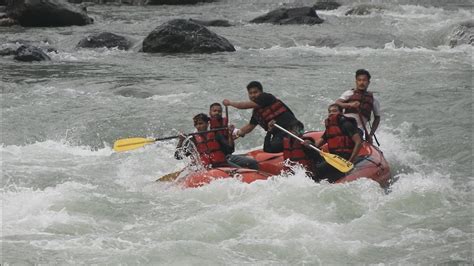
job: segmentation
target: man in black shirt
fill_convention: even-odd
[[[226,106],[232,106],[239,109],[254,109],[249,123],[238,130],[237,129],[236,136],[242,137],[249,133],[259,124],[267,133],[265,137],[263,151],[271,153],[283,152],[283,139],[285,133],[272,127],[272,123],[276,123],[286,129],[297,119],[287,105],[271,94],[263,92],[263,88],[260,82],[256,81],[252,81],[247,86],[248,94],[250,101],[240,102],[233,102],[227,99],[224,99],[223,104]]]

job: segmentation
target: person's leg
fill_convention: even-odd
[[[250,157],[243,155],[229,155],[226,157],[229,164],[233,166],[237,165],[238,166],[244,168],[254,169],[257,170],[259,169],[258,164],[258,162],[254,159]]]
[[[270,153],[278,153],[283,151],[283,139],[285,135],[285,133],[281,131],[275,133],[267,132],[267,134],[265,137],[264,147],[263,151]]]
[[[325,161],[316,165],[314,181],[319,182],[320,180],[327,179],[329,183],[333,183],[344,176],[344,174],[333,167]]]

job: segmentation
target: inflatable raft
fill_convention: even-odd
[[[280,174],[284,166],[283,157],[283,153],[266,153],[261,150],[255,150],[246,154],[259,162],[259,170],[248,169],[244,168],[224,167],[213,168],[202,171],[190,173],[182,177],[178,178],[184,187],[198,187],[209,183],[216,179],[229,178],[237,178],[243,182],[250,183],[259,180],[265,180],[274,175]],[[381,187],[385,188],[389,186],[391,175],[389,166],[382,153],[378,148],[364,141],[361,150],[352,170],[343,177],[335,182],[340,183],[353,181],[360,178],[367,178],[375,181],[379,183]],[[304,134],[304,137],[310,137],[316,141],[320,138],[323,133],[322,131],[312,131]],[[327,151],[327,147],[323,146],[322,150]]]

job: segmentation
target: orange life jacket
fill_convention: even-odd
[[[355,119],[338,114],[339,115],[332,115],[325,120],[326,131],[325,132],[326,141],[328,145],[329,153],[342,153],[351,154],[355,145],[355,144],[351,137],[346,135],[342,130],[340,126],[343,119],[348,120],[356,126],[357,121],[356,123]]]
[[[254,113],[256,114],[259,125],[266,130],[267,130],[269,122],[285,112],[289,111],[289,109],[285,106],[281,100],[277,99],[276,100],[273,104],[262,108],[263,107],[260,107],[254,108]]]
[[[283,140],[283,152],[284,160],[285,160],[289,159],[290,161],[298,163],[304,166],[306,170],[311,171],[313,170],[313,166],[312,162],[308,157],[304,151],[304,146],[298,141],[294,139],[287,137],[286,136]]]
[[[224,117],[210,117],[210,121],[209,123],[210,125],[210,129],[212,129],[226,127],[228,126],[228,121],[227,117],[223,118]],[[223,129],[216,132],[222,135],[226,138],[228,138],[229,131],[227,129]]]
[[[216,139],[216,132],[207,132],[209,133],[198,134],[193,136],[195,144],[201,160],[204,165],[214,165],[225,164],[226,162],[225,154],[221,149],[221,145]]]
[[[347,102],[353,102],[357,101],[361,103],[359,109],[353,108],[345,108],[345,112],[343,113],[359,113],[359,112],[369,121],[370,121],[373,108],[373,104],[374,100],[372,92],[365,91],[361,91],[356,89],[353,89],[353,95],[349,98]]]

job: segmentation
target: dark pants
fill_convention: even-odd
[[[333,183],[337,181],[339,179],[345,176],[345,173],[343,173],[338,170],[325,161],[323,157],[322,158],[319,154],[317,155],[321,158],[316,161],[320,161],[315,165],[315,171],[313,179],[314,181],[318,182],[324,179],[328,179],[328,182]],[[350,154],[342,154],[334,153],[337,155],[347,160],[350,156]]]
[[[283,137],[284,139],[286,133],[282,132],[284,131],[276,131],[278,132],[268,131],[265,137],[263,149],[264,152],[272,153],[276,153],[283,152]]]
[[[254,159],[250,157],[243,155],[227,155],[226,157],[228,164],[234,167],[239,167],[253,169],[257,170],[259,169],[258,164],[258,162]]]

